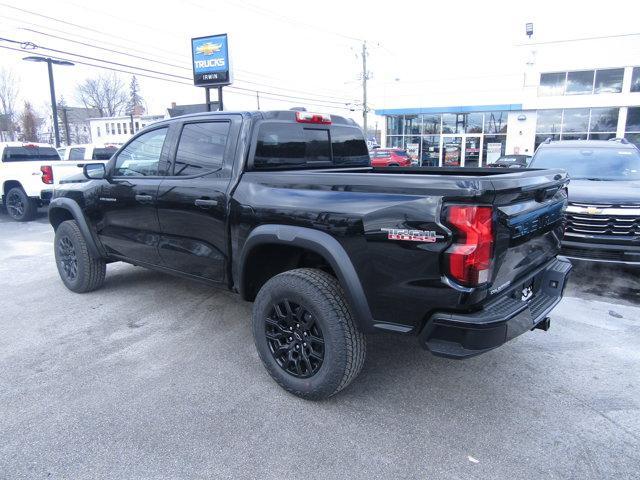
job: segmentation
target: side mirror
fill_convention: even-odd
[[[83,173],[86,178],[91,180],[94,179],[106,179],[106,169],[104,164],[100,163],[88,163],[83,166]]]

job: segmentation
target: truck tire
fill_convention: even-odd
[[[89,251],[85,240],[75,220],[66,220],[59,225],[55,233],[54,247],[56,263],[61,280],[69,290],[78,293],[86,293],[100,288],[104,282],[106,271],[106,264],[103,259],[94,257]]]
[[[304,399],[317,400],[325,399],[337,393],[351,383],[361,371],[365,360],[366,344],[364,335],[357,329],[346,301],[345,294],[336,278],[320,270],[304,268],[284,272],[272,278],[260,289],[254,304],[252,318],[254,341],[260,357],[265,367],[274,380],[284,389]]]
[[[36,215],[38,207],[36,201],[28,197],[21,187],[13,187],[8,192],[5,198],[5,205],[7,212],[11,218],[17,221],[23,222],[32,220]]]

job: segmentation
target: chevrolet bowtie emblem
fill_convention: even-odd
[[[595,207],[587,207],[586,209],[586,213],[593,215],[601,214],[603,211],[602,209]]]

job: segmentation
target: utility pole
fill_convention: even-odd
[[[365,135],[365,138],[367,138],[368,132],[368,125],[367,116],[368,112],[367,97],[367,81],[369,78],[369,74],[366,63],[367,59],[367,50],[366,39],[362,45],[362,65],[363,69],[362,74],[363,101],[363,127]]]
[[[259,91],[256,91],[257,106],[257,110],[260,110],[260,102]]]
[[[61,106],[62,110],[63,122],[65,130],[65,134],[66,144],[68,147],[71,143],[70,138],[69,124],[68,119],[67,110],[65,106]]]

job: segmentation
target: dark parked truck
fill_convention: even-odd
[[[55,193],[48,216],[55,231],[55,257],[62,281],[73,292],[87,292],[102,286],[107,262],[122,261],[198,280],[239,293],[244,300],[254,302],[252,320],[254,341],[260,357],[271,376],[285,389],[304,398],[317,399],[333,395],[349,384],[361,370],[365,357],[365,333],[416,334],[421,345],[439,357],[462,358],[486,352],[529,330],[549,327],[548,315],[561,298],[570,263],[557,257],[563,233],[562,217],[567,201],[567,175],[560,170],[372,168],[363,134],[354,122],[341,117],[283,110],[279,112],[210,113],[179,117],[152,125],[123,145],[106,166],[99,164],[85,166],[87,182],[62,185]]]

